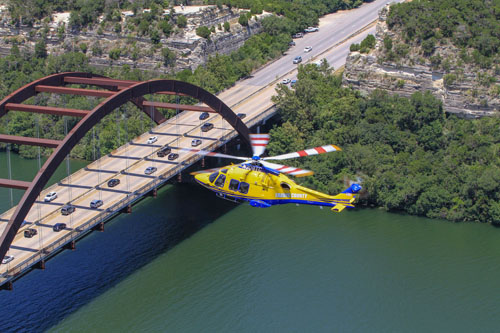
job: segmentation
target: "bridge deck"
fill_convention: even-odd
[[[149,193],[153,189],[158,188],[181,171],[200,159],[198,155],[181,149],[191,147],[192,138],[202,138],[202,144],[198,149],[215,150],[238,134],[219,114],[211,113],[209,119],[199,121],[199,112],[185,111],[159,125],[109,154],[79,170],[57,184],[52,185],[41,193],[39,199],[29,212],[25,224],[19,231],[7,255],[14,256],[14,261],[0,265],[0,285],[23,273],[36,263],[56,252],[65,244],[86,234],[97,224],[106,220]],[[260,92],[267,97],[250,103],[241,103],[232,110],[248,114],[244,120],[249,127],[274,113],[269,93]],[[179,153],[179,158],[170,162],[167,157],[159,158],[155,152],[167,144],[174,148],[172,152]],[[16,207],[0,215],[0,233],[4,230]],[[61,216],[60,207],[69,202],[76,206],[75,212],[68,216]],[[57,192],[58,197],[51,202],[43,202],[45,194],[51,191]],[[24,229],[35,228],[39,234],[31,238],[24,238]],[[105,204],[97,209],[91,209],[88,204],[95,199],[101,199]],[[208,132],[202,132],[200,128],[204,122],[214,123],[214,128]],[[65,223],[68,229],[55,233],[52,228],[57,223]],[[243,86],[241,91],[251,95],[260,87]],[[112,188],[107,186],[107,181],[113,178],[120,178],[120,184]],[[144,170],[149,166],[157,167],[157,171],[151,175],[145,175]],[[158,140],[152,144],[146,144],[150,136],[157,136]]]

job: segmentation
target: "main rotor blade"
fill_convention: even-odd
[[[201,170],[195,171],[190,173],[190,175],[194,175],[202,173],[210,173],[218,171],[223,168],[225,167],[218,167],[220,168],[215,168],[211,169]]]
[[[270,134],[250,134],[251,144],[253,152],[253,156],[259,156],[263,154],[265,150],[270,138]]]
[[[261,161],[261,162],[265,167],[270,168],[277,171],[282,173],[286,173],[296,177],[303,177],[313,175],[314,173],[313,171],[297,168],[284,165],[276,164],[265,161]]]
[[[332,152],[337,151],[341,151],[341,148],[338,147],[334,145],[324,145],[326,146],[322,146],[309,149],[281,155],[262,158],[262,160],[280,160],[289,159],[320,154]]]
[[[251,159],[249,158],[241,157],[219,153],[202,150],[196,149],[186,148],[182,148],[181,150],[189,152],[193,152],[199,155],[211,157],[216,157],[234,159],[240,160],[244,160],[245,161]]]

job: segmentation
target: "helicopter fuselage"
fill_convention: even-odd
[[[242,202],[247,201],[254,207],[266,208],[274,205],[291,203],[313,205],[332,207],[333,211],[339,212],[347,207],[350,208],[354,207],[353,202],[357,193],[361,187],[356,184],[345,191],[335,196],[328,195],[302,186],[295,183],[292,179],[281,173],[274,172],[255,163],[245,163],[238,165],[231,165],[224,167],[217,171],[210,173],[199,173],[195,175],[196,181],[203,186],[215,192],[220,197],[233,201]]]

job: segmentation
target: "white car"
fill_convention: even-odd
[[[44,202],[50,202],[57,198],[57,193],[53,191],[54,192],[49,192],[44,198]]]
[[[304,48],[304,52],[307,52],[305,53],[312,51],[312,47],[310,46],[308,46]]]
[[[191,146],[194,147],[198,146],[202,144],[202,140],[198,139],[193,139],[191,143]]]
[[[315,32],[319,31],[319,28],[315,27],[309,27],[304,30],[304,31],[308,33],[311,32]]]
[[[158,139],[158,137],[157,136],[153,136],[151,137],[147,140],[147,144],[151,144],[155,143]]]
[[[11,256],[7,255],[3,258],[2,263],[2,264],[6,264],[12,261],[13,259],[14,261],[14,256]]]
[[[283,79],[281,83],[285,85],[290,83],[291,80],[287,78],[285,79]]]

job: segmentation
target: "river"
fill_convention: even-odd
[[[456,223],[388,213],[378,209],[356,209],[338,214],[316,207],[287,205],[264,209],[230,203],[217,198],[211,192],[193,184],[167,185],[160,190],[157,198],[148,198],[133,207],[133,214],[119,216],[106,225],[105,232],[95,232],[78,242],[75,251],[66,251],[47,262],[46,269],[33,271],[14,283],[14,291],[0,291],[0,332],[33,332],[41,331],[62,332],[363,332],[414,331],[448,332],[497,331],[500,324],[500,295],[497,290],[500,273],[498,257],[500,253],[499,229],[484,224]],[[17,174],[33,172],[36,168],[36,161],[20,159],[12,155]],[[0,211],[10,207],[9,191],[2,189]],[[0,178],[5,174],[5,153],[0,153]],[[81,167],[84,162],[72,160],[72,168]],[[65,176],[65,166],[58,177]]]

